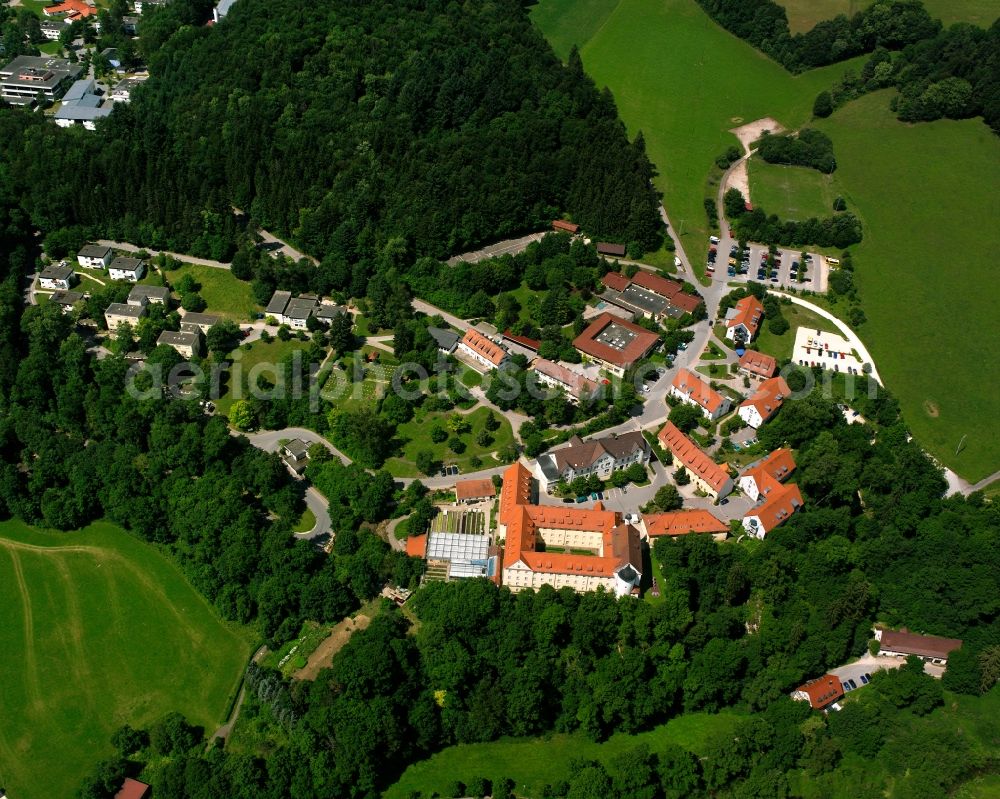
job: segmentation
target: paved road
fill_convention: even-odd
[[[472,327],[470,323],[431,304],[423,300],[413,298],[412,305],[415,310],[430,316],[438,315],[442,317],[448,324],[461,331],[466,331]]]
[[[320,262],[313,257],[303,253],[284,241],[278,238],[269,232],[263,229],[259,229],[258,233],[264,241],[266,248],[274,252],[279,252],[296,261],[305,259],[317,266]]]
[[[135,252],[144,251],[153,256],[162,254],[183,262],[227,270],[231,268],[231,264],[168,251],[160,251],[147,247],[140,247],[129,243],[106,240],[98,240],[96,244],[128,252]]]

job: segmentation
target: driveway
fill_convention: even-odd
[[[414,298],[412,301],[412,306],[415,310],[430,316],[439,315],[450,325],[460,331],[465,332],[473,326],[470,323],[431,304],[423,300]]]
[[[263,248],[272,253],[279,252],[295,261],[304,259],[310,262],[314,265],[318,266],[319,262],[313,257],[303,253],[264,229],[259,229],[258,233],[262,238],[264,243]]]

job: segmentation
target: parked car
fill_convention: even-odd
[[[866,673],[866,674],[861,675],[860,679],[862,683],[863,684],[867,684],[870,680],[870,674]]]
[[[570,498],[563,498],[562,502],[571,504],[575,502],[574,498],[568,497]]]
[[[715,245],[719,244],[720,239],[716,236],[713,235],[709,237],[709,240],[711,244]]]
[[[587,501],[588,497],[586,496],[578,496],[575,500],[576,503],[583,503]]]

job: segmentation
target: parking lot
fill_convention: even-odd
[[[710,273],[714,279],[725,279],[730,282],[743,282],[752,281],[765,283],[774,288],[793,288],[821,292],[826,292],[829,266],[825,257],[814,253],[807,253],[806,272],[802,281],[796,280],[796,273],[802,254],[802,250],[778,249],[773,269],[769,270],[765,264],[769,248],[759,244],[748,244],[748,252],[742,256],[737,250],[733,256],[733,248],[739,246],[724,237],[716,247],[716,258],[714,264],[714,273]],[[730,264],[730,257],[736,260],[735,267]],[[728,274],[731,269],[735,274]]]

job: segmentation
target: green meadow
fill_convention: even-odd
[[[557,734],[543,739],[508,739],[482,744],[463,744],[450,747],[426,760],[411,765],[396,784],[384,793],[384,799],[403,799],[418,791],[424,796],[443,795],[456,780],[467,783],[479,776],[489,779],[508,777],[515,781],[514,791],[518,796],[541,797],[543,787],[569,778],[571,762],[578,759],[600,761],[607,766],[616,755],[644,743],[654,753],[668,744],[678,745],[697,754],[703,754],[712,741],[730,732],[742,717],[730,711],[713,715],[701,713],[685,714],[647,732],[634,735],[616,734],[600,744],[580,735]]]
[[[650,157],[660,173],[655,183],[664,196],[664,204],[694,266],[701,271],[707,254],[709,227],[702,200],[716,191],[705,184],[716,157],[738,141],[729,130],[767,116],[793,130],[810,120],[812,104],[818,92],[829,87],[847,68],[860,68],[861,59],[795,76],[713,22],[693,0],[628,0],[580,3],[573,0],[542,0],[532,11],[533,19],[563,58],[574,41],[579,46],[585,68],[599,87],[610,87],[631,136],[642,130]],[[597,25],[582,12],[594,7],[602,18]]]
[[[825,175],[815,170],[803,167],[770,164],[762,160],[759,155],[748,159],[750,197],[754,205],[785,219],[801,220],[830,217],[833,213],[833,203],[837,195],[834,175]]]
[[[926,449],[965,478],[976,481],[1000,468],[1000,397],[994,391],[1000,380],[994,330],[1000,296],[996,259],[1000,246],[1000,194],[1000,140],[980,120],[942,121],[909,125],[897,121],[888,109],[890,94],[884,92],[857,99],[817,125],[833,138],[838,159],[837,182],[849,205],[862,217],[865,240],[854,249],[856,276],[868,321],[860,330],[889,389],[898,397],[910,429]]]
[[[199,286],[198,292],[204,299],[207,305],[206,312],[229,318],[238,323],[254,319],[256,313],[262,309],[253,301],[250,283],[236,279],[229,270],[195,264],[185,263],[180,268],[164,273],[168,282],[173,286],[184,274],[190,274]]]
[[[211,732],[221,723],[252,647],[246,636],[223,623],[208,602],[191,586],[176,566],[153,548],[111,524],[97,523],[75,533],[45,533],[15,521],[0,522],[0,604],[6,611],[0,630],[0,707],[4,708],[0,731],[0,772],[10,796],[19,799],[68,798],[101,758],[112,756],[111,733],[125,723],[141,728],[174,710]]]

